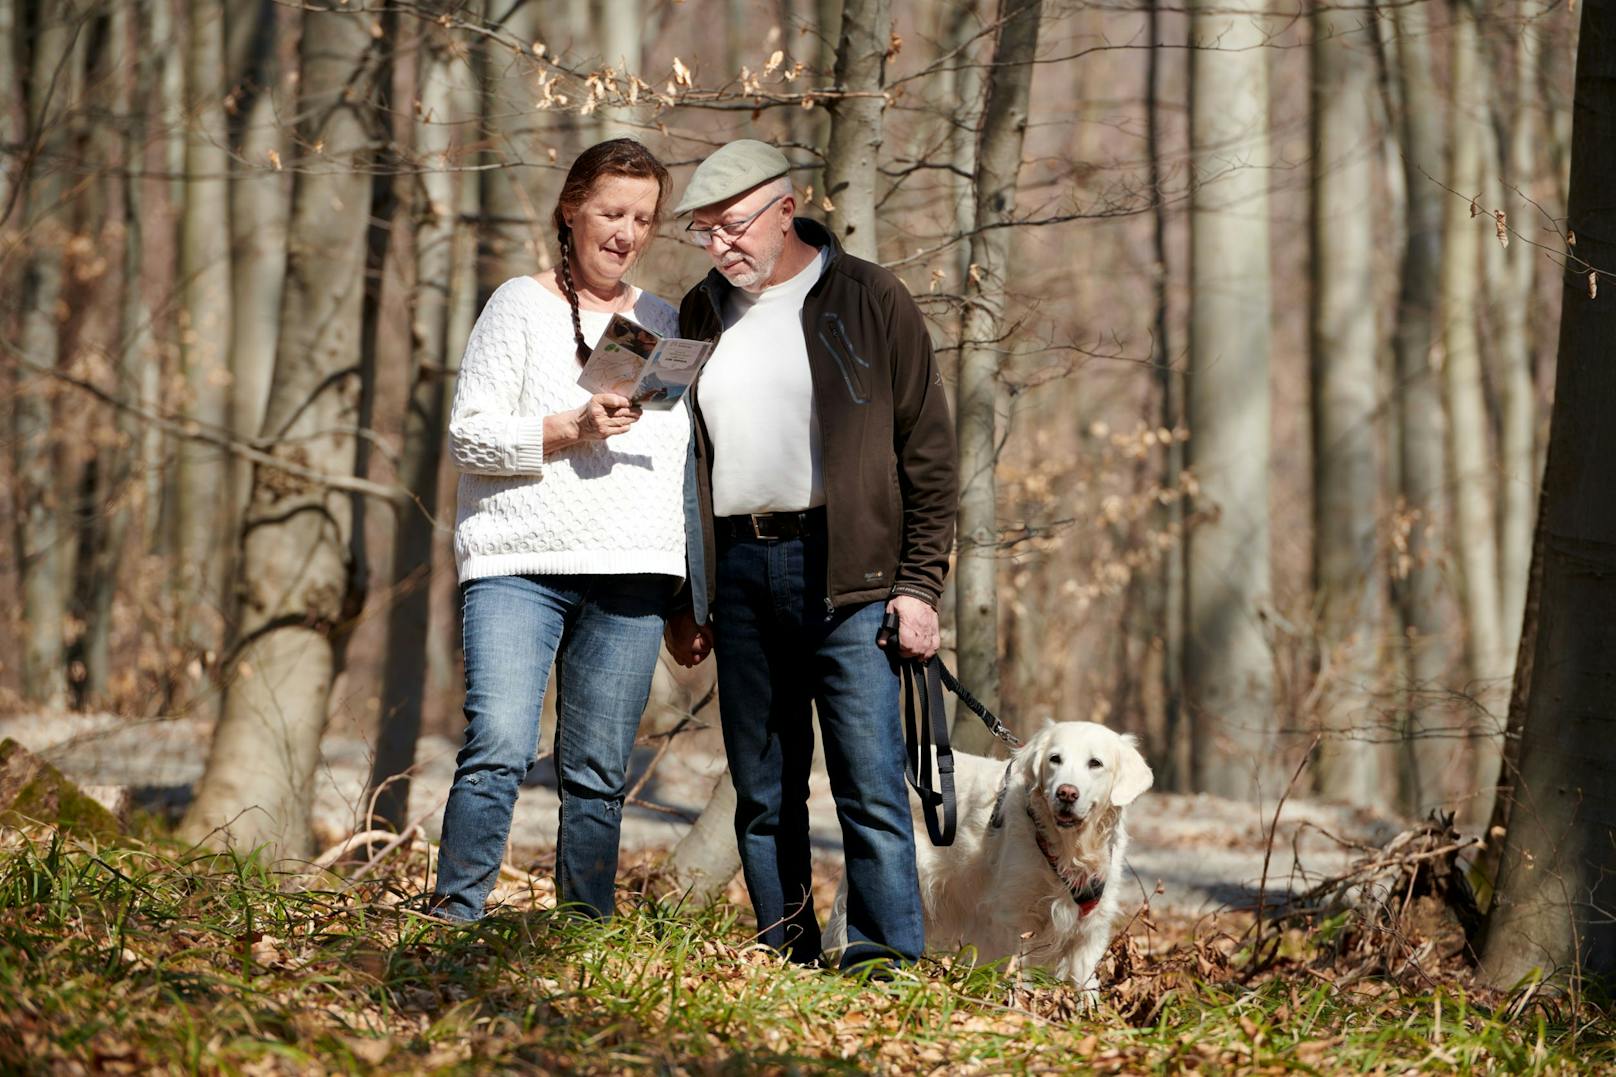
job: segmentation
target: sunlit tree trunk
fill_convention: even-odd
[[[698,819],[681,839],[669,855],[667,868],[688,902],[705,906],[716,900],[741,868],[734,824],[737,799],[730,774],[727,768],[717,779],[708,802]]]
[[[947,71],[940,73],[939,101],[949,128],[948,147],[952,168],[949,184],[954,230],[961,240],[955,245],[950,285],[963,295],[970,262],[969,237],[974,228],[975,202],[974,175],[984,88],[976,37],[980,30],[980,13],[977,2],[947,4],[944,15],[944,33],[939,47],[946,54],[954,54]]]
[[[249,441],[259,435],[273,372],[286,262],[286,224],[290,206],[291,174],[282,167],[293,151],[286,137],[296,90],[291,82],[299,12],[269,0],[232,0],[230,15],[234,23],[249,23],[245,66],[236,85],[244,115],[237,143],[241,159],[231,179],[232,267],[233,272],[230,425],[235,437]],[[251,464],[239,460],[232,464],[232,519],[240,519],[251,483]]]
[[[1313,572],[1319,632],[1321,745],[1317,773],[1319,793],[1368,808],[1387,805],[1396,791],[1393,743],[1381,728],[1376,691],[1382,584],[1376,557],[1379,463],[1377,459],[1377,339],[1374,278],[1374,216],[1371,204],[1374,149],[1370,111],[1374,93],[1375,57],[1371,25],[1361,9],[1312,6],[1311,304],[1310,336],[1314,514]]]
[[[395,521],[392,593],[382,687],[382,717],[371,774],[375,822],[399,830],[405,826],[428,669],[427,655],[431,625],[431,584],[434,577],[434,512],[440,501],[438,482],[445,430],[445,410],[464,337],[450,334],[470,332],[459,313],[476,300],[475,232],[468,219],[477,212],[477,174],[450,170],[470,161],[462,147],[479,109],[474,74],[459,52],[429,24],[424,23],[419,90],[420,108],[415,129],[415,155],[422,168],[415,228],[416,288],[412,327],[412,374],[398,474],[419,502],[400,511]]]
[[[1515,655],[1520,636],[1531,553],[1537,480],[1535,435],[1537,422],[1530,329],[1534,271],[1542,254],[1527,243],[1513,243],[1507,250],[1494,373],[1499,406],[1499,464],[1498,481],[1500,621],[1501,645],[1506,655]],[[1533,194],[1538,169],[1537,80],[1542,0],[1523,0],[1517,6],[1519,20],[1514,111],[1510,129],[1502,204],[1511,224],[1529,236],[1535,233]]]
[[[885,60],[892,26],[888,0],[845,0],[836,54],[834,82],[840,90],[859,95],[832,102],[830,133],[826,151],[825,196],[831,201],[826,223],[848,252],[873,261],[879,256],[875,206],[878,195],[877,159],[881,143]]]
[[[1273,659],[1263,628],[1264,608],[1270,600],[1269,482],[1271,409],[1268,393],[1271,312],[1267,198],[1269,150],[1264,8],[1247,0],[1214,4],[1198,0],[1191,12],[1190,94],[1192,170],[1190,265],[1190,366],[1186,377],[1189,438],[1186,463],[1198,482],[1197,519],[1189,524],[1186,546],[1185,702],[1191,719],[1195,789],[1242,798],[1268,787],[1263,777],[1273,755]]]
[[[347,631],[364,598],[353,569],[353,496],[261,464],[256,470],[243,531],[241,641],[227,658],[224,707],[193,802],[179,830],[186,839],[249,849],[265,845],[271,858],[304,856],[310,851],[309,808],[332,681],[341,665]],[[362,389],[354,367],[361,345],[373,146],[379,127],[376,102],[383,88],[385,41],[371,36],[374,15],[311,7],[305,10],[300,59],[298,136],[304,145],[321,144],[323,153],[296,176],[288,235],[289,263],[274,373],[264,426],[279,459],[339,477],[352,474],[359,455],[356,436]]]
[[[186,418],[214,431],[228,429],[230,396],[231,274],[229,199],[229,148],[224,109],[225,65],[223,4],[218,0],[190,0],[185,69],[185,177],[179,255],[180,287],[179,335],[185,395],[179,410]],[[223,579],[230,526],[229,459],[212,444],[190,439],[180,441],[176,454],[175,557],[172,568],[181,624],[188,648],[212,668],[222,629]]]
[[[19,338],[22,353],[35,369],[19,372],[11,409],[15,516],[13,528],[23,619],[28,627],[21,643],[21,695],[29,701],[58,707],[66,700],[65,653],[66,618],[73,580],[68,510],[75,492],[61,440],[56,435],[57,389],[45,370],[56,368],[60,359],[64,255],[71,229],[68,173],[73,136],[68,119],[77,103],[85,17],[74,2],[40,8],[30,62],[27,138],[39,147],[30,171],[17,181],[26,185],[18,205],[21,228],[28,239],[17,300],[21,315]]]
[[[1616,209],[1608,195],[1616,172],[1616,7],[1606,4],[1584,4],[1577,62],[1568,228],[1577,239],[1566,255],[1556,382],[1538,542],[1541,571],[1537,627],[1515,797],[1496,898],[1483,950],[1481,975],[1494,987],[1508,988],[1535,969],[1551,974],[1579,968],[1606,976],[1616,971],[1616,921],[1608,912],[1616,903],[1616,791],[1609,778],[1616,765],[1616,696],[1611,689],[1611,659],[1616,643],[1616,498],[1610,497],[1608,461],[1616,455],[1616,428],[1608,419],[1616,403],[1616,275]],[[1602,267],[1594,297],[1588,267]]]
[[[1432,81],[1427,8],[1417,4],[1392,6],[1397,76],[1402,104],[1399,125],[1407,208],[1399,295],[1393,338],[1400,511],[1406,536],[1395,575],[1403,676],[1408,682],[1402,705],[1406,726],[1402,803],[1410,814],[1419,815],[1451,801],[1452,741],[1440,734],[1443,727],[1462,721],[1446,691],[1453,652],[1448,640],[1454,604],[1443,583],[1441,562],[1447,509],[1445,424],[1438,375],[1431,356],[1438,338],[1443,192],[1436,179],[1444,174],[1443,102]]]
[[[646,13],[642,0],[599,0],[600,12],[597,26],[599,39],[606,65],[617,72],[619,85],[626,89],[628,76],[641,74],[643,40]],[[633,109],[626,106],[602,110],[600,138],[634,137],[637,131]]]
[[[483,211],[487,218],[480,286],[484,295],[490,294],[502,281],[549,267],[550,206],[539,199],[538,169],[533,167],[492,168],[481,173]],[[535,70],[530,59],[498,43],[488,42],[483,45],[484,81],[488,97],[483,109],[494,161],[535,163],[545,154],[537,134],[532,81]],[[537,4],[518,5],[505,19],[501,28],[517,40],[535,40],[539,33]]]
[[[1015,217],[1022,151],[1028,120],[1028,98],[1043,9],[1042,1],[1006,0],[987,82],[977,157],[974,221],[979,230],[972,233],[956,408],[961,482],[958,524],[959,550],[955,572],[959,677],[986,706],[997,707],[1000,688],[997,629],[996,419],[1003,387],[999,375],[1005,351],[1005,305],[1010,273],[1012,229],[1001,226]],[[965,750],[986,754],[993,743],[992,734],[962,707],[954,725],[954,740]]]
[[[1498,770],[1500,680],[1510,667],[1501,636],[1492,454],[1489,448],[1477,325],[1477,303],[1482,286],[1480,248],[1486,223],[1471,218],[1470,199],[1483,195],[1479,103],[1466,91],[1477,82],[1478,45],[1475,10],[1467,0],[1454,4],[1451,77],[1456,99],[1450,114],[1447,183],[1452,192],[1444,203],[1442,270],[1443,397],[1448,423],[1447,455],[1453,500],[1454,555],[1466,628],[1466,651],[1469,691],[1481,701],[1472,714],[1472,765],[1462,784],[1467,818],[1485,819]]]

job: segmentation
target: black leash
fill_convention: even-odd
[[[957,808],[954,784],[954,764],[943,694],[944,687],[953,692],[968,709],[978,716],[996,737],[1012,747],[1020,747],[1021,741],[994,715],[959,683],[936,654],[924,661],[917,658],[894,658],[901,674],[905,724],[906,778],[922,802],[922,814],[932,845],[943,848],[952,844],[956,832]],[[887,611],[876,641],[885,648],[897,646],[898,619],[895,613]],[[937,785],[933,786],[934,760]]]

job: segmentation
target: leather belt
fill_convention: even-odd
[[[715,531],[719,537],[733,541],[771,541],[795,539],[805,534],[823,530],[825,526],[825,514],[823,506],[806,510],[748,514],[715,518]]]

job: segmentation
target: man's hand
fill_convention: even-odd
[[[593,396],[589,402],[576,412],[577,438],[582,441],[601,440],[626,432],[641,416],[641,409],[619,394],[611,393],[601,393]]]
[[[940,647],[940,634],[936,610],[924,601],[907,595],[896,595],[886,605],[886,610],[897,614],[899,620],[898,651],[903,658],[929,659]]]
[[[710,626],[696,624],[692,611],[686,609],[672,615],[667,621],[664,634],[664,641],[669,652],[679,665],[688,668],[698,665],[712,653],[713,643],[713,634]]]

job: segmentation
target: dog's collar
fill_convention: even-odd
[[[1063,866],[1051,847],[1034,813],[1029,799],[1026,809],[1038,847],[1052,870],[1066,887],[1070,896],[1079,909],[1080,918],[1090,915],[1098,905],[1104,893],[1105,882],[1102,876],[1084,874],[1076,877]]]

